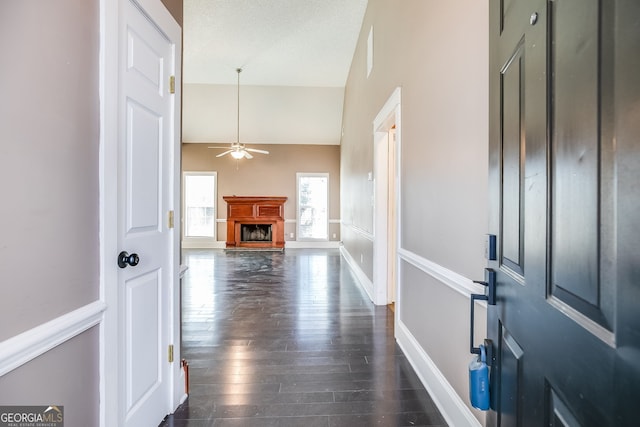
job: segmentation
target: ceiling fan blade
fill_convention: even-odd
[[[206,148],[213,149],[229,149],[229,147],[227,146],[210,146]]]
[[[253,157],[246,149],[244,152],[244,156],[248,159],[252,159]]]
[[[215,156],[217,157],[221,157],[227,154],[232,152],[234,150],[228,150],[224,152],[217,155]]]
[[[248,151],[264,154],[269,154],[269,151],[257,149],[246,148],[245,150]]]

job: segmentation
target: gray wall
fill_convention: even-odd
[[[99,352],[99,328],[95,327],[75,337],[0,378],[0,405],[64,405],[64,425],[70,427],[91,427],[99,425],[98,404],[99,372],[98,368]]]
[[[4,57],[0,80],[0,132],[2,140],[0,147],[0,222],[3,231],[0,240],[0,282],[3,288],[0,303],[0,342],[99,299],[99,208],[98,167],[99,132],[98,60],[99,44],[99,2],[95,0],[60,0],[54,1],[4,1],[0,3],[0,48]],[[55,404],[65,406],[68,427],[97,425],[99,418],[99,345],[97,328],[92,328],[0,378],[0,404],[43,405]]]
[[[440,2],[417,0],[370,0],[345,91],[344,126],[341,155],[343,240],[345,248],[360,265],[362,272],[372,279],[372,240],[367,234],[373,232],[372,184],[367,175],[373,168],[373,121],[395,88],[402,87],[401,166],[401,223],[400,250],[468,279],[482,278],[484,265],[483,242],[487,227],[488,69],[488,1],[456,0]],[[399,298],[407,303],[399,307],[398,317],[462,399],[468,404],[466,377],[468,361],[468,298],[426,272],[411,265],[401,256]],[[372,25],[374,29],[373,72],[367,77],[367,38]],[[477,316],[482,334],[484,310],[479,310]]]
[[[270,151],[269,155],[255,154],[252,160],[243,159],[237,162],[228,155],[217,159],[216,155],[224,151],[208,149],[209,145],[217,146],[221,144],[207,144],[187,143],[182,145],[182,170],[194,172],[199,171],[216,171],[218,180],[217,202],[218,208],[217,219],[226,219],[226,203],[221,197],[234,195],[241,196],[288,196],[285,206],[285,220],[296,220],[296,173],[329,173],[329,220],[340,220],[340,147],[336,145],[318,145],[260,144],[251,147]],[[337,222],[329,225],[329,236],[332,241],[340,241],[340,226]],[[289,233],[296,233],[296,223],[288,221],[285,225],[285,240],[292,240]],[[218,223],[217,241],[226,241],[226,223]]]
[[[99,108],[98,87],[99,12],[97,0],[62,0],[54,2],[40,1],[0,3],[0,47],[5,59],[0,80],[1,105],[0,116],[0,184],[1,188],[0,221],[2,232],[0,247],[0,281],[3,285],[3,296],[0,300],[0,341],[99,299],[98,189]]]

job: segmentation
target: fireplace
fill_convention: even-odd
[[[226,248],[284,248],[284,207],[287,197],[267,196],[226,196],[222,198],[227,202],[227,233]]]
[[[240,224],[241,232],[241,242],[272,242],[272,224]]]

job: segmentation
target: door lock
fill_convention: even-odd
[[[474,309],[476,300],[486,300],[488,305],[496,305],[496,274],[495,270],[486,267],[485,272],[485,281],[473,281],[486,287],[488,292],[481,294],[471,294],[470,311],[470,352],[473,354],[480,354],[481,350],[480,347],[474,347],[474,323],[475,316]]]

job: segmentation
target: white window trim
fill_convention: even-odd
[[[199,247],[204,244],[212,244],[217,241],[218,208],[217,191],[218,184],[217,171],[183,171],[182,176],[182,199],[181,203],[182,211],[181,233],[182,245],[184,247]],[[214,224],[213,237],[197,237],[185,236],[185,226],[184,222],[186,217],[186,202],[185,198],[186,192],[186,176],[215,176],[214,195]]]
[[[297,172],[296,177],[296,241],[325,242],[330,240],[329,218],[330,218],[330,173],[313,173]],[[299,191],[300,177],[323,177],[327,178],[327,226],[327,238],[300,238],[300,231],[301,221],[300,214]]]

